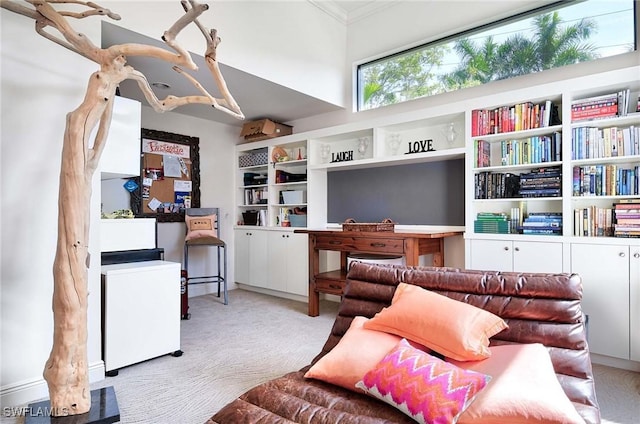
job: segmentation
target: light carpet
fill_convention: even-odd
[[[320,350],[329,334],[338,306],[335,302],[322,301],[319,317],[307,317],[307,304],[243,290],[234,290],[229,293],[229,305],[223,305],[217,297],[209,295],[190,298],[191,320],[181,321],[181,348],[185,353],[180,357],[165,356],[121,369],[117,377],[109,377],[92,385],[92,389],[107,386],[114,386],[120,409],[122,423],[179,424],[203,423],[222,407],[250,388],[260,383],[307,365]],[[598,365],[594,365],[596,386],[604,424],[635,424],[640,422],[640,374]],[[1,423],[13,423],[22,421],[3,417]]]

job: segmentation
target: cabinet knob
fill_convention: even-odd
[[[520,251],[519,247],[515,247],[514,250],[516,251]]]
[[[640,258],[640,253],[636,252],[637,253],[634,253],[633,257],[636,258]]]
[[[626,256],[624,252],[620,252],[619,255],[621,257],[625,257]]]
[[[510,250],[509,249],[509,247],[505,246],[503,249],[506,251]]]

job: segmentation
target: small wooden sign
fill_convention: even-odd
[[[433,139],[428,139],[426,140],[422,140],[410,142],[408,144],[408,150],[405,154],[423,153],[428,152],[432,152],[436,150],[433,147]]]
[[[333,163],[337,162],[352,161],[353,159],[353,150],[348,150],[350,151],[345,151],[333,153],[331,153],[332,157],[331,163],[332,162]]]

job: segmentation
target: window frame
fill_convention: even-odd
[[[365,67],[388,61],[394,58],[413,53],[420,50],[445,44],[460,39],[472,36],[487,30],[493,29],[552,11],[572,6],[590,0],[560,0],[527,11],[518,13],[508,17],[503,18],[446,36],[442,37],[407,48],[402,49],[376,58],[358,63],[354,63],[354,80],[355,84],[354,97],[354,108],[355,112],[359,112],[378,109],[382,107],[403,103],[413,100],[428,98],[430,95],[412,98],[395,103],[391,103],[369,108],[363,108],[364,87],[363,74],[361,70]],[[627,0],[633,3],[634,47],[633,51],[637,52],[640,35],[638,29],[638,23],[640,20],[640,8],[637,1],[633,0]],[[457,91],[461,89],[458,89],[435,94],[434,95]],[[588,63],[593,61],[591,60],[579,63]],[[616,55],[606,57],[615,57]],[[525,75],[531,75],[531,73]]]

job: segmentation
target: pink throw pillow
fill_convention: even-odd
[[[399,344],[390,352],[371,370],[356,385],[375,397],[395,407],[420,423],[431,424],[454,424],[480,391],[487,385],[490,377],[481,373],[465,370],[414,348],[403,338]]]
[[[585,424],[583,420],[563,390],[556,376],[547,348],[540,343],[492,346],[490,349],[492,353],[490,358],[481,361],[469,362],[449,361],[459,367],[490,375],[492,379],[490,383],[478,396],[471,406],[461,415],[458,424],[496,424],[500,423],[519,424],[531,423],[560,424]]]

